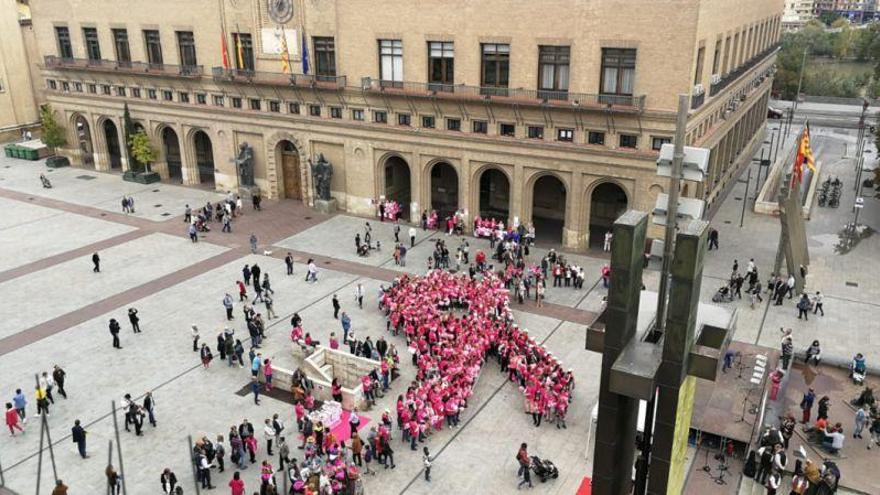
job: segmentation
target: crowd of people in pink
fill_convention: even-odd
[[[460,412],[466,407],[483,365],[489,356],[494,356],[512,381],[516,381],[525,395],[527,412],[532,413],[535,426],[539,426],[541,417],[557,419],[557,427],[564,427],[564,417],[570,401],[574,383],[571,371],[564,371],[557,359],[514,323],[509,307],[509,292],[498,277],[488,272],[479,277],[457,276],[441,270],[432,270],[424,277],[403,276],[383,295],[382,304],[393,330],[404,332],[413,361],[417,368],[416,379],[398,402],[398,423],[407,433],[413,449],[416,440],[443,426],[444,421],[451,427],[457,425]]]

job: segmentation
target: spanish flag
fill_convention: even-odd
[[[229,57],[226,40],[226,35],[225,30],[221,30],[221,47],[222,65],[224,69],[228,70],[230,67],[229,61]]]
[[[284,31],[283,27],[281,27],[280,41],[281,59],[282,72],[285,74],[290,74],[290,57],[288,47],[286,40],[286,35]]]

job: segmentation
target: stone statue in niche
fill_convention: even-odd
[[[331,198],[330,194],[331,180],[333,173],[333,166],[325,158],[323,154],[319,154],[315,162],[310,159],[308,160],[312,174],[314,183],[316,197],[320,200],[329,201]]]
[[[246,142],[242,142],[239,146],[239,150],[235,159],[235,163],[238,170],[240,186],[247,187],[255,186],[254,179],[254,159],[253,148]]]

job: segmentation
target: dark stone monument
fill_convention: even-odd
[[[243,142],[239,145],[239,149],[235,161],[239,178],[239,186],[245,188],[252,187],[255,185],[254,180],[254,155],[252,147],[246,142]]]
[[[333,170],[333,166],[325,158],[323,154],[319,154],[315,163],[310,158],[308,161],[312,174],[315,192],[315,208],[324,213],[330,214],[336,210],[336,200],[332,198],[330,193]]]

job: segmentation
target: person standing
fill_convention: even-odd
[[[143,409],[147,414],[149,422],[154,429],[157,425],[155,415],[155,407],[156,403],[151,391],[147,391],[145,395],[143,403]]]
[[[256,406],[260,404],[259,398],[260,390],[260,385],[256,376],[253,376],[251,382],[251,390],[254,396],[254,402]]]
[[[332,297],[333,315],[334,319],[338,319],[339,312],[341,307],[338,298],[337,294],[334,294]]]
[[[100,271],[100,257],[99,255],[96,251],[92,256],[93,268],[93,272],[95,273],[99,273]]]
[[[234,319],[233,312],[233,301],[232,296],[228,293],[226,293],[223,299],[222,303],[225,309],[226,313],[227,321]]]
[[[798,314],[798,319],[802,318],[808,321],[808,312],[810,308],[811,303],[809,297],[806,293],[803,293],[800,299],[797,304]]]
[[[218,435],[215,445],[215,459],[217,462],[218,468],[218,472],[225,472],[225,454],[224,439],[223,435]]]
[[[357,302],[360,309],[363,309],[363,300],[365,293],[362,283],[359,282],[356,287],[355,292],[355,298]]]
[[[165,468],[160,476],[160,483],[163,491],[162,493],[166,495],[172,495],[174,492],[177,485],[177,479],[175,473],[169,468]]]
[[[604,237],[603,250],[605,252],[610,252],[613,235],[611,231],[610,230],[605,233]]]
[[[86,451],[86,438],[87,432],[81,425],[81,421],[78,419],[76,419],[72,428],[71,433],[72,441],[77,444],[78,451],[80,456],[84,459],[89,457]]]
[[[254,263],[251,267],[251,274],[254,284],[255,288],[259,284],[260,280],[260,276],[262,272],[261,269],[257,263]]]
[[[758,461],[758,467],[754,479],[763,486],[766,482],[772,468],[773,456],[774,454],[772,446],[766,445],[758,449],[757,453]]]
[[[817,291],[813,300],[813,312],[815,315],[818,311],[824,318],[823,297],[820,291]]]
[[[718,242],[719,238],[719,234],[717,230],[712,227],[709,232],[708,239],[708,245],[709,243],[708,251],[713,249],[717,250],[719,247]]]
[[[862,437],[861,433],[869,421],[869,415],[865,410],[865,406],[863,403],[855,413],[855,426],[853,434],[853,438],[861,439]]]
[[[65,485],[61,479],[57,479],[55,487],[51,493],[51,495],[68,495],[68,491],[69,487]]]
[[[66,377],[66,372],[56,364],[53,368],[52,376],[57,387],[59,394],[67,400],[67,395],[64,386],[65,381]]]
[[[395,244],[400,242],[399,237],[400,231],[400,227],[399,223],[395,223],[393,230],[395,240]]]
[[[257,247],[258,243],[256,235],[253,233],[250,235],[249,242],[252,254],[256,254],[257,252]]]
[[[200,337],[199,332],[197,325],[193,324],[191,326],[191,336],[193,344],[193,352],[199,352],[198,342]]]
[[[317,267],[313,259],[309,259],[307,264],[308,268],[306,279],[306,282],[312,281],[313,282],[318,282],[317,275],[317,271],[318,273]]]
[[[138,311],[135,307],[128,308],[128,316],[133,329],[133,333],[142,333],[139,326],[139,322],[140,318],[138,316]]]
[[[527,483],[530,489],[533,487],[531,480],[530,471],[531,460],[527,450],[527,444],[523,442],[516,456],[519,465],[518,476],[521,476],[522,478],[517,487],[518,489]]]
[[[54,379],[48,375],[48,373],[44,371],[39,379],[40,386],[46,391],[47,398],[52,405],[54,405],[54,398],[52,392],[54,388]]]
[[[120,331],[120,326],[116,319],[111,318],[109,324],[109,330],[112,336],[113,343],[113,347],[117,349],[122,349],[118,335]]]
[[[21,389],[16,389],[15,396],[14,394],[13,401],[14,407],[20,419],[26,424],[27,422],[26,413],[26,409],[27,401],[25,396]]]
[[[185,207],[184,220],[183,218],[184,223],[186,223],[190,224],[192,220],[192,210],[190,206],[191,205],[186,204]]]
[[[294,262],[292,254],[288,252],[284,260],[286,265],[287,271],[287,275],[293,275],[293,266]]]
[[[239,471],[234,471],[233,478],[228,484],[231,490],[231,495],[245,495],[245,485],[243,480],[241,480],[240,473]]]
[[[264,420],[264,439],[266,443],[267,455],[272,456],[274,455],[272,447],[273,445],[273,441],[276,435],[276,432],[272,425],[271,421],[268,418]]]
[[[417,232],[415,228],[416,227],[410,227],[408,232],[411,243],[411,248],[415,247],[414,246]]]
[[[197,243],[198,241],[198,233],[195,224],[190,223],[188,227],[188,234],[190,238],[192,243]]]
[[[425,482],[431,482],[430,472],[431,474],[431,469],[433,458],[430,456],[428,447],[426,445],[423,449],[423,461],[425,477]]]
[[[23,429],[19,423],[19,415],[15,409],[12,403],[6,403],[5,422],[12,436],[16,435],[15,434],[15,429],[17,429],[21,432],[24,433]]]
[[[815,398],[815,394],[813,389],[809,388],[807,392],[803,395],[802,400],[800,403],[800,406],[802,410],[802,423],[807,425],[810,421],[811,417],[811,411]]]
[[[347,313],[343,311],[342,316],[341,323],[343,331],[343,344],[348,342],[348,335],[351,328],[351,320]]]

